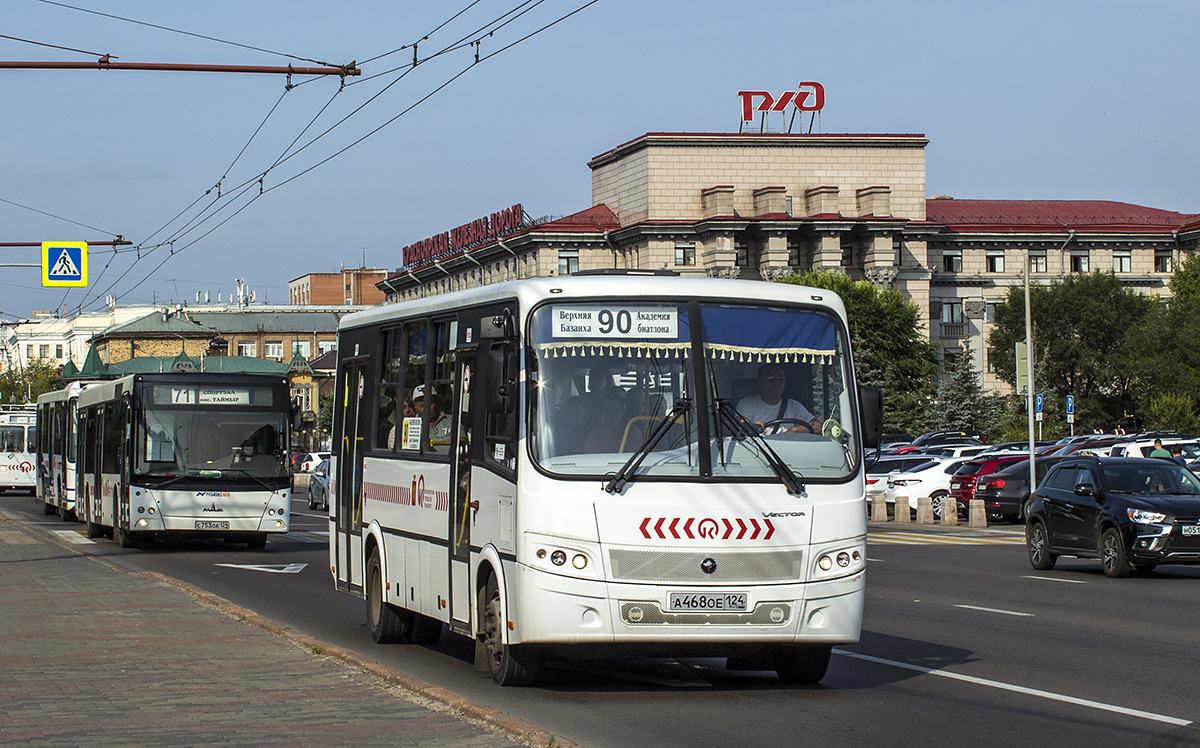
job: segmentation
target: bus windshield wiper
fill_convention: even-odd
[[[672,409],[663,420],[658,423],[642,444],[604,486],[604,490],[611,494],[620,492],[633,478],[637,469],[648,455],[665,435],[671,426],[690,408],[691,398],[681,398],[676,401]]]
[[[736,439],[747,439],[758,447],[764,460],[786,486],[789,494],[796,495],[803,493],[806,488],[801,481],[803,477],[793,471],[774,450],[760,432],[759,434],[744,418],[737,414],[730,400],[717,399],[714,403],[713,408],[717,415],[718,423],[724,423],[730,430]]]

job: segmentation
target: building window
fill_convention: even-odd
[[[986,372],[996,374],[996,370],[994,360],[998,354],[996,348],[990,347],[986,349]],[[989,305],[990,308],[993,305]]]
[[[49,344],[41,344],[38,348],[38,352],[39,358],[45,359],[49,358]]]
[[[1031,252],[1029,255],[1030,269],[1032,273],[1047,273],[1047,254],[1043,251],[1041,252]]]
[[[256,357],[256,344],[253,342],[239,342],[237,345],[237,356]]]
[[[61,360],[63,357],[63,348],[62,344],[55,344],[55,358]]]
[[[691,242],[676,242],[674,246],[675,260],[675,265],[682,265],[691,266],[695,265],[695,244]]]
[[[962,254],[961,250],[949,250],[943,252],[942,258],[944,271],[957,273],[962,271]]]
[[[1001,250],[989,250],[986,254],[986,268],[988,273],[1004,273],[1004,252]]]
[[[570,275],[576,273],[579,269],[578,250],[560,250],[558,254],[558,273],[560,276],[565,275]]]
[[[735,251],[735,265],[739,267],[745,267],[749,265],[749,252],[747,244],[741,241],[735,241],[734,245]]]
[[[34,354],[34,346],[31,344],[27,344],[26,349],[26,358],[32,361]]]
[[[332,340],[324,340],[322,341],[318,341],[317,345],[318,349],[318,355],[322,355],[336,349],[336,341]]]
[[[1125,251],[1114,251],[1113,256],[1113,273],[1131,273],[1131,252],[1127,250]]]
[[[995,314],[997,305],[996,302],[987,302],[985,308],[985,319],[987,323],[994,323],[995,319]]]
[[[1089,256],[1085,253],[1073,253],[1070,257],[1070,272],[1077,273],[1086,273],[1090,272],[1089,261]]]
[[[956,300],[954,301],[942,302],[941,307],[941,321],[945,323],[963,323],[963,309],[962,304]]]
[[[1167,252],[1156,252],[1154,259],[1154,272],[1159,273],[1170,273],[1172,270],[1171,253]]]
[[[904,246],[901,238],[897,236],[893,238],[893,266],[898,267],[903,266],[903,250]]]
[[[264,344],[264,357],[267,358],[279,360],[283,359],[283,343],[280,341],[269,341]]]
[[[292,353],[293,357],[297,355],[307,360],[310,354],[311,348],[309,341],[294,341],[292,347]]]
[[[840,240],[841,246],[841,267],[852,267],[854,260],[854,244],[852,239],[847,236],[842,236]]]

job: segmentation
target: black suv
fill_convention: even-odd
[[[1052,569],[1059,555],[1100,559],[1106,577],[1128,577],[1132,567],[1146,572],[1161,563],[1200,564],[1200,478],[1177,462],[1155,458],[1120,458],[1087,456],[1067,458],[1055,464],[1031,496],[1026,527],[1026,541],[1030,562],[1036,570]]]

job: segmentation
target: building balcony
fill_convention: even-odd
[[[941,322],[939,336],[941,340],[954,339],[962,339],[967,337],[967,324],[964,322],[952,323],[954,322]]]

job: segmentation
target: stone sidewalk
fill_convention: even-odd
[[[524,722],[477,705],[350,652],[327,647],[199,590],[157,575],[132,572],[57,544],[49,537],[0,516],[0,745],[45,746],[421,746],[425,748],[491,748],[521,745],[573,745]]]

